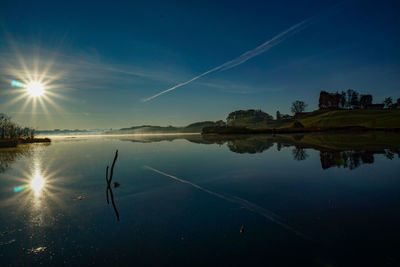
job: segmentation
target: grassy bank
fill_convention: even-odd
[[[372,130],[393,131],[400,131],[400,110],[338,110],[325,112],[317,111],[309,113],[307,116],[295,122],[284,122],[280,124],[278,122],[261,125],[260,123],[254,124],[242,117],[238,123],[235,121],[227,126],[216,126],[203,128],[203,134],[221,134],[225,135],[230,134],[280,134],[303,133],[334,131],[368,131]]]
[[[52,141],[48,138],[16,138],[14,139],[0,139],[0,148],[5,148],[14,147],[18,146],[18,144],[40,143],[49,143]]]
[[[337,110],[315,115],[309,116],[298,121],[306,127],[344,127],[355,126],[364,127],[370,129],[379,129],[400,128],[400,110]]]

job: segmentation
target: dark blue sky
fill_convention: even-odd
[[[400,6],[397,1],[220,1],[166,1],[137,3],[112,1],[12,1],[1,1],[0,16],[0,112],[8,113],[19,122],[40,128],[115,128],[141,124],[184,125],[195,121],[225,119],[228,113],[237,109],[259,108],[275,116],[276,109],[288,114],[291,102],[300,99],[309,104],[309,111],[316,108],[320,90],[339,91],[351,88],[363,93],[373,93],[375,102],[382,102],[385,96],[400,97]],[[9,85],[9,79],[17,79],[24,75],[18,55],[32,73],[37,62],[37,72],[43,71],[49,62],[53,62],[46,76],[58,97],[47,95],[54,105],[44,100],[45,109],[39,106],[32,108],[32,102],[23,108],[24,100],[9,104],[18,96]],[[222,64],[254,48],[294,25],[311,17],[311,23],[269,50],[231,69],[211,73],[189,84],[147,102],[142,100]]]

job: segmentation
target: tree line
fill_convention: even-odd
[[[320,91],[319,104],[319,109],[330,109],[334,110],[341,109],[382,109],[386,108],[389,109],[396,108],[400,107],[400,97],[394,104],[392,97],[388,97],[381,103],[373,104],[373,96],[370,94],[359,94],[356,90],[349,89],[346,91],[331,93],[324,91]]]
[[[237,119],[249,117],[253,117],[257,120],[255,121],[268,121],[273,120],[273,116],[269,115],[269,114],[262,111],[263,110],[258,110],[250,109],[248,110],[238,110],[230,113],[227,118],[227,123],[228,123]]]
[[[386,97],[383,103],[373,103],[373,96],[370,94],[360,94],[355,90],[349,89],[346,91],[331,93],[324,91],[320,91],[319,102],[318,106],[320,110],[359,109],[391,109],[400,108],[400,97],[394,102],[392,97]],[[274,121],[274,117],[260,110],[248,109],[250,110],[238,110],[230,113],[227,118],[227,123],[243,118],[253,117],[256,122],[265,121]],[[303,101],[297,100],[292,103],[291,108],[292,116],[285,114],[281,114],[279,110],[276,113],[276,121],[291,121],[304,112],[308,105]]]
[[[4,114],[0,113],[0,139],[12,139],[25,137],[26,138],[31,138],[33,139],[35,135],[35,129],[28,127],[24,127],[20,126],[11,120],[11,117],[8,116]]]

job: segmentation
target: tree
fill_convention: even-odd
[[[34,133],[34,129],[26,127],[24,128],[21,127],[17,124],[12,121],[10,117],[5,115],[6,114],[0,114],[0,139],[11,139],[18,138],[23,137],[21,136],[27,137],[31,136],[33,139]]]
[[[345,108],[347,103],[346,100],[346,93],[347,92],[343,91],[342,90],[340,98],[340,102],[341,108]]]
[[[223,120],[219,120],[215,122],[217,123],[216,124],[219,126],[225,126],[226,124]]]
[[[347,103],[346,103],[348,108],[350,109],[351,107],[351,101],[353,93],[353,90],[352,89],[348,89],[347,92]]]
[[[297,100],[298,101],[293,102],[291,108],[291,112],[295,114],[297,113],[304,112],[306,107],[308,106],[305,102]]]
[[[244,118],[253,117],[256,122],[263,121],[269,121],[273,120],[273,117],[267,113],[264,112],[260,110],[255,110],[252,109],[248,110],[238,110],[230,113],[227,118],[227,123],[229,123],[237,119]]]
[[[372,101],[373,101],[372,95],[368,94],[369,95],[361,95],[360,98],[360,102],[359,100],[360,107],[364,109],[368,108],[368,106],[372,105]]]
[[[386,99],[385,97],[384,103],[387,108],[391,108],[392,106],[392,102],[393,102],[391,97],[387,97]]]
[[[350,103],[353,108],[359,108],[359,99],[358,101],[359,94],[355,91],[353,91],[351,97],[351,101]]]
[[[281,120],[281,112],[280,114],[279,109],[276,113],[276,120],[279,120],[277,121]]]

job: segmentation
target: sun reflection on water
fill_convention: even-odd
[[[32,154],[29,160],[28,160],[25,168],[19,168],[16,175],[12,175],[12,178],[16,183],[13,188],[13,196],[6,201],[5,205],[16,205],[18,211],[23,213],[28,212],[33,221],[43,221],[39,218],[43,216],[48,217],[48,222],[52,221],[53,211],[60,209],[64,210],[68,207],[65,202],[66,196],[71,194],[71,190],[58,186],[67,180],[69,180],[62,174],[66,167],[59,164],[56,166],[53,159],[46,158],[44,154],[45,147],[40,145],[34,145],[32,148]]]
[[[34,174],[30,183],[31,190],[33,190],[36,197],[40,196],[40,194],[45,185],[45,180],[43,176],[41,175],[39,169],[35,170],[35,174]]]

